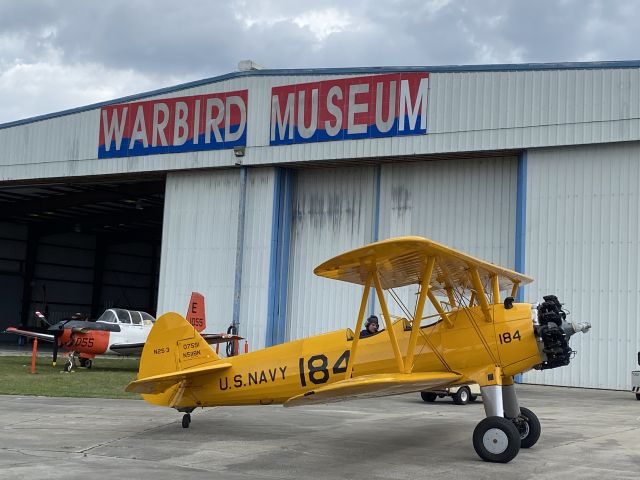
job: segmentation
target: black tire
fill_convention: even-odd
[[[73,367],[73,362],[71,361],[67,361],[64,366],[63,370],[68,373],[71,372],[71,371]]]
[[[92,359],[80,358],[80,366],[84,368],[90,369],[92,365]]]
[[[520,408],[521,414],[519,418],[524,421],[523,423],[527,427],[520,431],[521,444],[521,448],[530,448],[536,444],[539,439],[541,432],[541,425],[537,416],[529,409],[522,407]]]
[[[435,402],[437,398],[437,394],[433,392],[422,391],[421,394],[422,400],[429,403]]]
[[[639,393],[634,394],[636,395],[636,399],[640,401],[640,393]]]
[[[189,413],[185,413],[183,416],[182,421],[182,427],[185,428],[189,428],[191,421],[191,417]]]
[[[473,445],[476,452],[484,461],[496,463],[507,463],[517,456],[520,449],[521,440],[519,432],[514,423],[510,420],[501,417],[494,416],[486,418],[479,423],[474,430],[473,437]]]
[[[471,393],[469,388],[465,386],[458,388],[456,393],[452,395],[453,400],[456,405],[466,405],[470,400]]]
[[[478,396],[476,395],[471,394],[469,398],[469,402],[475,402],[478,398]]]

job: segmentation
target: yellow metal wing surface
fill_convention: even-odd
[[[314,273],[327,278],[365,285],[370,273],[377,272],[383,289],[395,288],[420,283],[420,276],[429,257],[436,258],[430,281],[432,293],[444,292],[448,288],[462,287],[472,289],[469,272],[472,268],[477,270],[483,283],[489,283],[491,277],[498,277],[500,290],[511,289],[515,283],[520,286],[533,282],[532,278],[517,272],[484,261],[423,237],[407,236],[380,241],[345,253],[328,260],[315,268]]]
[[[367,375],[336,382],[291,398],[284,403],[284,407],[330,403],[359,398],[370,398],[400,394],[419,391],[451,384],[460,379],[461,375],[451,372],[432,372],[428,373],[414,373],[408,374],[396,373]]]

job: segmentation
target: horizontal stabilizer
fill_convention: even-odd
[[[223,333],[205,334],[201,333],[201,335],[207,343],[211,345],[213,344],[217,344],[243,340],[245,338],[237,335]]]
[[[371,398],[419,391],[451,384],[459,380],[461,375],[451,372],[431,372],[429,373],[416,373],[406,374],[396,373],[367,375],[336,382],[291,398],[285,402],[284,407],[330,403],[359,398]]]
[[[163,374],[147,377],[143,379],[134,381],[128,384],[125,391],[143,394],[158,394],[163,392],[174,385],[184,380],[188,380],[217,370],[222,370],[231,367],[232,363],[215,363]]]
[[[54,342],[55,338],[54,335],[18,329],[14,327],[10,327],[5,330],[6,333],[10,333],[19,335],[31,338],[35,338],[46,341],[50,342]]]

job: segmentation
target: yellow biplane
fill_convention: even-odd
[[[377,297],[386,328],[378,334],[364,338],[348,329],[297,340],[232,358],[220,359],[194,328],[178,313],[167,313],[157,320],[148,338],[142,354],[138,378],[127,386],[127,391],[140,393],[150,403],[174,408],[184,413],[182,424],[186,429],[191,421],[190,413],[198,407],[283,404],[288,407],[398,394],[476,383],[480,384],[487,418],[478,424],[473,433],[473,446],[484,461],[509,462],[521,449],[533,446],[540,436],[540,423],[532,411],[519,406],[512,376],[533,368],[544,369],[567,365],[574,352],[568,345],[568,338],[579,331],[586,332],[591,325],[570,323],[555,296],[548,296],[538,307],[514,301],[518,288],[532,281],[530,277],[483,261],[422,237],[402,237],[373,243],[330,259],[315,269],[317,275],[364,286],[355,331],[360,332],[372,287]],[[394,289],[412,285],[418,288],[413,315],[392,320],[387,303],[387,295],[400,301]],[[431,304],[434,315],[424,316],[427,301]]]

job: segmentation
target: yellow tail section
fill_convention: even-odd
[[[173,406],[179,403],[188,387],[191,380],[215,370],[228,368],[232,365],[222,360],[189,322],[179,314],[170,312],[158,318],[149,334],[142,353],[137,381],[132,382],[126,387],[126,391],[141,393],[146,401],[160,405]]]

